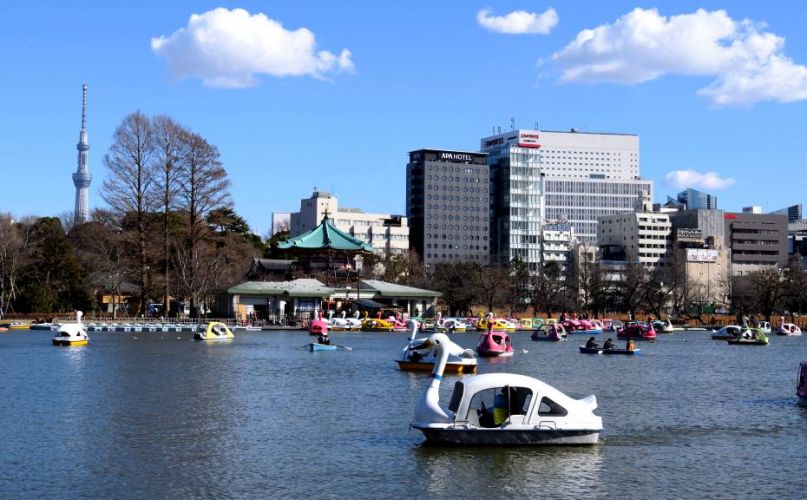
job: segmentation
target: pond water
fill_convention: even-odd
[[[50,345],[50,332],[19,331],[0,334],[0,360],[4,377],[0,389],[0,497],[156,497],[197,496],[236,497],[408,497],[453,498],[563,496],[584,497],[798,497],[806,492],[807,410],[796,406],[795,384],[797,364],[807,358],[807,337],[773,337],[768,347],[730,346],[702,332],[666,334],[653,344],[640,343],[640,356],[590,356],[576,352],[586,338],[574,335],[565,343],[532,342],[526,333],[513,334],[516,355],[509,359],[480,360],[480,373],[506,371],[537,377],[575,398],[595,393],[605,428],[600,445],[589,447],[451,448],[424,445],[421,433],[408,427],[428,375],[399,372],[394,361],[406,341],[404,334],[366,333],[333,333],[333,341],[354,350],[312,353],[298,348],[311,339],[300,331],[238,332],[235,342],[211,346],[191,341],[188,333],[92,333],[89,347],[61,348]],[[470,349],[477,341],[476,333],[454,334],[454,341]],[[446,376],[442,388],[445,403],[456,376]]]

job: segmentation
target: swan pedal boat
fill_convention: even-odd
[[[792,323],[783,323],[776,329],[776,334],[780,336],[801,336],[802,334],[801,328]]]
[[[563,326],[559,324],[553,324],[548,326],[542,325],[531,333],[531,340],[536,341],[564,341],[568,340],[567,334]]]
[[[760,345],[764,346],[770,344],[767,338],[764,334],[758,333],[757,338],[748,338],[742,337],[734,339],[729,339],[725,341],[731,345]]]
[[[430,381],[416,407],[414,420],[411,425],[421,431],[429,442],[445,444],[470,445],[587,445],[596,444],[603,429],[602,418],[592,412],[598,406],[594,395],[575,400],[542,381],[519,374],[491,373],[471,376],[456,382],[448,408],[442,408],[439,399],[439,389],[449,355],[460,355],[464,349],[451,341],[446,334],[430,335],[423,345],[434,345],[439,358],[432,372]],[[488,407],[484,401],[492,399],[496,393],[506,399],[505,408],[495,408],[492,402]],[[502,422],[495,424],[497,409],[501,412]]]
[[[716,332],[711,335],[712,340],[728,340],[735,339],[739,338],[742,334],[744,329],[740,326],[736,325],[729,325],[721,328]]]
[[[86,328],[81,321],[83,313],[77,310],[76,315],[77,320],[76,323],[66,323],[61,325],[52,340],[53,345],[60,346],[83,346],[88,345],[89,341]]]
[[[807,407],[807,361],[802,361],[800,364],[797,375],[797,393],[798,401],[799,405],[803,407]]]
[[[194,340],[205,341],[226,341],[235,339],[234,335],[228,327],[224,323],[218,322],[210,322],[207,326],[205,332],[194,332]]]
[[[416,339],[419,326],[418,322],[409,319],[408,326],[410,334],[408,343],[402,351],[400,358],[396,360],[400,371],[412,371],[429,372],[433,370],[438,359],[434,345],[424,347],[425,338]],[[477,360],[471,349],[466,349],[459,356],[449,355],[444,371],[447,373],[466,374],[476,373],[478,366]]]
[[[601,347],[591,348],[583,346],[579,346],[580,353],[589,354],[595,354],[618,355],[636,355],[640,354],[641,349],[635,349],[631,350],[623,349],[605,349]]]

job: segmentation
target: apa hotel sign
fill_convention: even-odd
[[[441,152],[439,157],[441,161],[462,162],[469,162],[473,161],[472,155],[467,153],[445,152]]]

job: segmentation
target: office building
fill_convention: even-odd
[[[652,200],[652,182],[639,178],[639,140],[638,135],[585,133],[574,130],[569,132],[514,130],[481,139],[481,150],[488,154],[493,190],[491,232],[492,256],[500,265],[519,257],[534,271],[541,260],[540,242],[541,226],[547,221],[564,221],[571,225],[577,238],[592,245],[596,244],[598,217],[633,210],[637,197],[642,193]]]
[[[622,246],[627,261],[640,263],[647,268],[665,267],[671,265],[671,227],[670,220],[667,214],[652,212],[640,211],[603,216],[599,218],[598,237],[598,243],[601,247]]]
[[[700,233],[703,239],[713,238],[715,241],[719,240],[723,246],[725,239],[725,224],[724,213],[722,210],[700,209],[695,209],[691,210],[682,210],[668,214],[673,232],[680,228],[689,229],[697,229]]]
[[[690,210],[695,209],[717,209],[717,197],[691,188],[688,188],[677,194],[677,202],[685,208]]]
[[[724,213],[725,227],[725,244],[731,251],[731,273],[735,276],[741,276],[766,267],[780,267],[785,265],[787,261],[787,241],[788,235],[787,216],[781,215],[750,213]]]
[[[357,208],[339,208],[337,197],[327,192],[315,190],[310,198],[301,200],[300,211],[290,214],[290,234],[291,238],[304,234],[318,226],[326,215],[330,218],[335,227],[373,246],[374,253],[388,256],[407,252],[409,247],[409,229],[406,217],[400,215],[367,213]],[[278,212],[278,221],[284,214]]]
[[[418,252],[426,266],[441,263],[475,262],[481,264],[488,264],[490,255],[490,170],[486,162],[486,155],[482,153],[433,149],[420,149],[409,153],[406,190],[407,212],[410,228],[410,247]]]
[[[781,209],[769,213],[779,215],[786,215],[788,218],[788,222],[794,222],[802,220],[802,204],[797,204]]]

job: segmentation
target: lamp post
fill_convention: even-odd
[[[356,273],[356,283],[357,303],[360,299],[359,284],[360,278],[360,274],[362,270],[363,266],[363,258],[361,254],[357,254],[354,258],[354,266]]]

